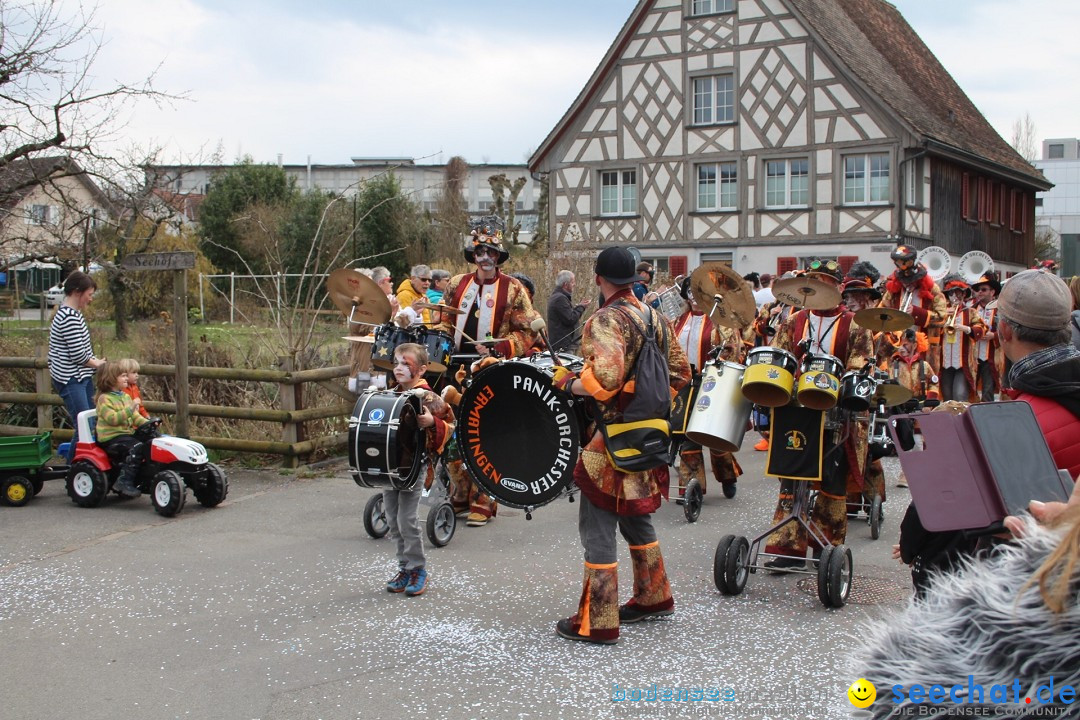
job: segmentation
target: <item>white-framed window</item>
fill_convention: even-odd
[[[734,10],[734,0],[691,0],[690,7],[690,12],[691,16],[695,16],[730,12]]]
[[[642,261],[651,264],[656,275],[666,275],[670,273],[670,259],[668,255],[660,256],[648,256],[644,254],[642,256]]]
[[[890,199],[890,159],[888,153],[869,153],[844,156],[843,198],[846,205],[872,204],[887,203]]]
[[[804,207],[809,206],[809,160],[805,158],[766,160],[765,165],[765,206],[769,208]]]
[[[922,207],[923,167],[921,158],[917,158],[907,163],[907,169],[905,179],[906,205],[910,207]]]
[[[40,226],[55,223],[57,219],[57,208],[53,206],[41,204],[33,204],[28,207],[26,218],[26,224]]]
[[[696,171],[697,204],[696,209],[702,211],[735,210],[738,206],[738,189],[737,162],[722,162],[697,165]]]
[[[637,213],[637,195],[636,170],[611,170],[600,172],[600,214],[612,216],[617,215],[633,215]]]
[[[704,125],[734,122],[735,116],[735,99],[734,76],[731,72],[722,74],[694,77],[692,81],[693,90],[692,125]]]

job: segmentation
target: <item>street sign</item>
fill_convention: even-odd
[[[130,254],[122,259],[121,266],[129,270],[179,270],[195,268],[195,253],[190,251],[177,251],[175,252],[145,253]]]

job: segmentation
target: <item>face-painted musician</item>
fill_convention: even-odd
[[[943,279],[943,291],[947,299],[946,322],[944,327],[941,348],[942,363],[940,377],[942,399],[946,401],[975,402],[975,397],[977,362],[976,347],[985,332],[985,326],[977,310],[970,306],[971,288],[959,275],[950,275]]]
[[[621,624],[674,613],[674,605],[658,541],[649,515],[658,508],[669,481],[667,465],[641,472],[617,471],[607,456],[603,434],[597,429],[583,450],[574,471],[574,481],[580,489],[579,530],[585,553],[585,576],[577,613],[556,623],[556,632],[567,639],[606,644],[617,642]],[[640,313],[651,312],[658,345],[666,349],[672,395],[690,381],[690,367],[679,344],[671,340],[674,331],[664,316],[636,299],[630,288],[637,279],[634,258],[625,247],[608,247],[596,258],[594,279],[605,299],[600,309],[585,324],[581,343],[585,365],[579,376],[564,372],[553,377],[555,384],[574,395],[591,397],[605,422],[611,422],[628,400],[628,376],[641,347],[646,326]],[[633,596],[622,608],[618,604],[616,527],[629,542],[633,568]]]
[[[709,358],[709,353],[716,347],[722,348],[719,354],[720,359],[739,363],[743,361],[742,343],[739,331],[714,325],[700,308],[693,294],[689,291],[691,278],[686,276],[680,283],[679,293],[688,304],[688,309],[675,321],[674,328],[677,339],[686,354],[691,367],[700,372]],[[685,440],[680,447],[678,469],[680,498],[684,495],[686,487],[692,478],[697,478],[704,495],[706,490],[706,475],[703,462],[703,450],[701,445]],[[714,477],[722,484],[724,497],[731,498],[735,496],[737,479],[743,472],[732,453],[710,449],[710,461]]]
[[[537,336],[530,326],[539,315],[533,307],[528,292],[522,283],[498,269],[510,256],[503,246],[504,223],[498,216],[485,216],[473,222],[470,237],[464,249],[464,257],[477,267],[473,273],[454,276],[448,281],[443,303],[463,311],[455,315],[447,313],[437,329],[452,335],[455,351],[489,356],[492,348],[501,357],[519,357],[534,345]],[[455,491],[451,501],[457,513],[468,511],[467,525],[472,527],[483,526],[496,515],[497,503],[486,495],[467,475],[458,461],[449,465]],[[493,345],[472,342],[489,338],[502,338]]]
[[[853,322],[853,315],[842,303],[827,310],[802,309],[791,315],[778,332],[775,345],[794,354],[800,363],[805,354],[835,356],[847,370],[861,369],[873,361],[872,333]],[[847,523],[846,502],[848,472],[856,473],[855,481],[861,488],[863,481],[861,473],[863,465],[857,460],[866,455],[866,434],[862,433],[861,444],[856,432],[845,432],[845,447],[832,452],[831,433],[818,433],[812,438],[807,430],[807,441],[818,445],[818,436],[826,440],[821,448],[820,489],[810,520],[817,525],[833,545],[843,544],[846,538]],[[800,523],[790,522],[769,536],[765,552],[782,556],[767,561],[764,566],[779,571],[803,564],[809,537]],[[823,282],[839,289],[843,276],[836,261],[812,261],[807,269],[806,278]],[[781,478],[780,494],[773,522],[778,523],[790,514],[794,499],[794,483],[809,481],[792,479],[799,475]],[[787,408],[774,408],[770,460],[788,441],[784,418]],[[820,427],[821,418],[798,408]]]
[[[946,316],[946,300],[940,288],[928,274],[925,265],[917,262],[918,253],[911,246],[899,245],[890,255],[896,269],[885,281],[886,291],[879,306],[901,310],[912,315],[915,320],[914,327],[927,335],[931,347],[927,358],[936,373],[940,373],[941,363],[940,344]]]

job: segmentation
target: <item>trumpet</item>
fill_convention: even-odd
[[[913,290],[905,290],[902,296],[900,304],[898,309],[902,312],[911,314],[910,313],[913,302]]]

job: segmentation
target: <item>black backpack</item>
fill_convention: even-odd
[[[627,317],[629,323],[642,338],[641,347],[627,376],[627,381],[634,379],[634,393],[622,411],[620,421],[600,425],[609,458],[615,467],[626,472],[638,472],[670,464],[670,424],[671,398],[667,352],[669,339],[663,323],[663,349],[657,344],[653,311],[648,307],[644,312],[632,308],[647,326],[644,333],[623,306],[615,305],[616,309]]]

